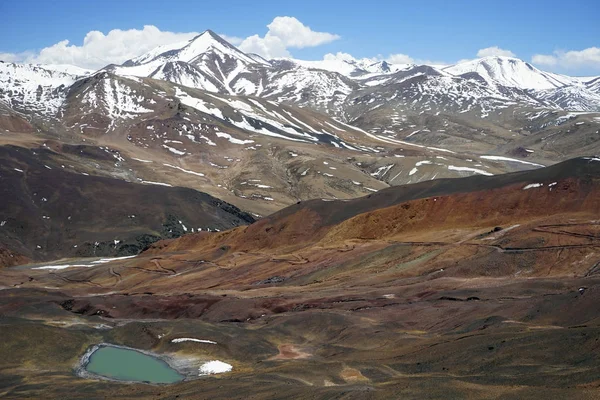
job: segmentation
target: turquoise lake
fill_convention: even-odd
[[[89,372],[116,380],[158,383],[162,384],[173,383],[183,380],[185,377],[172,368],[164,361],[137,351],[129,349],[108,346],[106,347],[101,347],[92,353],[85,368]]]

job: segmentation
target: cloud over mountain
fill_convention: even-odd
[[[596,47],[592,47],[581,50],[561,51],[555,51],[552,55],[537,54],[532,57],[532,62],[538,64],[550,67],[559,67],[570,70],[579,68],[586,67],[600,71],[600,48]]]
[[[516,57],[516,54],[509,50],[499,48],[498,46],[491,46],[493,47],[484,48],[479,50],[477,54],[477,57],[483,58],[484,57],[495,56],[512,57]]]
[[[36,53],[30,52],[15,54],[10,53],[0,54],[0,58],[8,61],[47,64],[70,64],[85,68],[95,69],[100,68],[112,63],[121,63],[161,45],[189,40],[199,33],[194,32],[182,33],[163,31],[152,25],[147,25],[140,29],[131,29],[125,30],[115,29],[105,34],[99,31],[91,31],[87,33],[81,45],[73,44],[68,40],[64,40],[43,49]]]
[[[140,29],[131,29],[125,30],[115,29],[105,34],[99,31],[91,31],[87,33],[81,45],[74,44],[67,40],[63,40],[51,46],[42,49],[38,52],[31,51],[20,53],[0,53],[0,60],[11,62],[18,62],[40,64],[69,64],[85,68],[94,69],[101,68],[111,63],[118,64],[147,52],[158,46],[187,41],[200,33],[196,32],[179,33],[167,31],[162,31],[154,25],[147,25]],[[255,35],[245,38],[221,35],[228,41],[246,52],[256,53],[266,58],[287,57],[291,56],[289,49],[298,49],[317,46],[337,40],[340,36],[332,33],[315,31],[294,17],[284,16],[278,16],[267,26],[268,30],[264,36]]]
[[[314,31],[294,17],[284,16],[277,17],[267,26],[268,30],[263,38],[258,35],[254,35],[247,38],[239,45],[240,49],[245,52],[256,53],[266,58],[290,57],[289,48],[299,48],[314,47],[334,41],[340,38],[340,36],[332,33]]]

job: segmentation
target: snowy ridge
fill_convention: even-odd
[[[77,80],[77,76],[32,65],[6,63],[0,62],[0,99],[16,110],[27,112],[34,111],[46,117],[54,117],[63,103],[69,87]]]
[[[248,98],[207,93],[203,96],[193,95],[181,88],[175,88],[175,95],[183,104],[211,117],[219,120],[242,131],[253,134],[258,134],[298,142],[330,144],[335,147],[343,147],[353,150],[358,150],[333,133],[325,131],[323,127],[313,127],[307,122],[303,122],[298,115],[294,115],[285,109],[273,109],[273,105],[266,101]],[[233,144],[251,144],[252,140],[239,139],[226,132],[215,132],[216,137],[226,139]],[[332,124],[328,124],[336,129],[343,130]]]
[[[259,59],[255,59],[242,52],[211,31],[207,30],[189,41],[160,46],[143,55],[133,59],[126,63],[125,66],[134,65],[140,65],[152,62],[159,61],[163,63],[170,61],[180,61],[194,64],[193,63],[205,54],[211,50],[240,59],[249,64],[256,63]]]
[[[312,70],[304,67],[286,68],[290,65],[286,63],[284,67],[276,70],[268,75],[268,83],[262,94],[263,97],[275,100],[279,102],[284,102],[299,105],[308,105],[320,110],[334,111],[339,110],[340,106],[357,86],[353,81],[339,74],[321,70]]]
[[[588,90],[589,90],[597,94],[600,94],[600,77],[595,77],[597,78],[593,78],[585,83]]]
[[[574,112],[600,112],[600,77],[576,78],[544,72],[521,60],[505,57],[489,57],[445,67],[406,64],[396,65],[373,59],[356,59],[342,55],[318,61],[307,61],[288,59],[265,60],[257,55],[244,53],[211,31],[206,31],[191,40],[158,47],[119,66],[111,65],[95,74],[72,66],[58,65],[43,67],[0,63],[0,100],[16,111],[35,113],[44,117],[55,117],[65,103],[67,94],[81,76],[91,79],[107,72],[127,79],[112,82],[83,94],[82,104],[110,118],[110,127],[114,127],[115,121],[135,118],[153,111],[142,95],[129,87],[127,81],[147,77],[216,94],[254,96],[280,103],[309,108],[346,121],[354,120],[383,107],[381,114],[391,111],[389,127],[396,124],[394,110],[438,115],[442,113],[464,114],[468,118],[496,118],[509,108],[524,107],[542,110],[562,110]],[[188,105],[249,132],[285,137],[289,140],[321,141],[326,134],[317,129],[313,132],[287,116],[269,114],[255,105],[250,105],[252,112],[230,105],[237,113],[237,117],[219,118],[216,111],[224,104],[196,103]],[[348,145],[333,137],[334,145]],[[232,136],[232,143],[246,141]],[[226,98],[219,98],[227,105]],[[184,95],[182,101],[189,101]]]
[[[581,86],[565,86],[552,90],[548,90],[540,91],[536,93],[539,98],[553,104],[558,109],[582,111],[588,111],[592,112],[600,110],[600,92],[597,93],[591,90]]]
[[[490,84],[523,89],[533,89],[540,90],[558,88],[567,85],[571,85],[576,83],[575,79],[565,76],[544,72],[519,59],[507,57],[500,57],[496,56],[483,58],[458,64],[446,68],[443,70],[457,76],[474,72],[479,74],[484,80]]]
[[[148,52],[142,55],[132,59],[125,63],[124,65],[139,65],[147,63],[151,61],[162,54],[163,54],[172,50],[179,50],[187,46],[193,39],[189,39],[191,40],[164,45],[159,46]]]
[[[446,67],[408,64],[393,64],[373,59],[357,59],[342,55],[316,61],[308,61],[293,59],[276,59],[268,61],[254,54],[245,54],[209,30],[189,41],[170,46],[162,46],[119,67],[113,67],[114,72],[121,75],[148,76],[215,93],[259,96],[285,103],[310,107],[339,117],[350,97],[358,90],[370,88],[372,92],[385,92],[386,86],[418,81],[421,87],[401,86],[394,96],[415,104],[415,109],[421,111],[475,112],[484,117],[497,110],[517,103],[528,106],[577,111],[598,110],[599,78],[574,78],[542,71],[519,59],[507,57],[487,57]]]
[[[100,112],[111,120],[108,128],[112,129],[119,120],[136,118],[144,114],[154,112],[149,106],[153,102],[144,96],[130,85],[127,79],[121,79],[104,72],[101,72],[95,75],[91,85],[86,86],[82,92],[75,96],[81,99],[81,106],[88,112]]]
[[[89,75],[95,72],[94,70],[87,69],[67,64],[38,64],[37,66],[44,69],[81,77]]]
[[[183,85],[216,93],[225,93],[234,94],[239,90],[232,85],[241,74],[250,72],[255,66],[271,67],[268,62],[256,55],[251,56],[244,53],[208,29],[203,33],[188,41],[167,46],[161,46],[139,57],[133,59],[120,66],[111,66],[110,70],[118,75],[127,76],[150,77],[169,81]]]
[[[151,78],[169,81],[185,86],[204,90],[212,92],[220,92],[224,91],[223,84],[217,79],[205,73],[200,69],[190,64],[182,62],[168,62],[158,67],[150,76]]]
[[[395,73],[401,70],[406,70],[416,66],[413,64],[391,64],[385,61],[373,59],[356,59],[348,55],[344,57],[313,61],[309,61],[296,59],[281,59],[302,67],[310,69],[315,69],[339,73],[347,77],[352,77],[358,79],[362,79],[373,76]]]

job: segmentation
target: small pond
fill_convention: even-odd
[[[89,360],[85,366],[85,370],[91,373],[115,380],[145,382],[159,384],[165,384],[178,382],[183,380],[184,376],[180,374],[163,360],[132,349],[110,346],[100,346],[89,356]]]

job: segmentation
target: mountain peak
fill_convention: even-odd
[[[247,64],[261,63],[253,58],[247,55],[213,31],[209,29],[187,41],[173,44],[160,46],[141,56],[133,59],[122,65],[126,67],[133,66],[139,66],[143,64],[157,64],[154,68],[161,64],[168,62],[178,61],[182,62],[193,63],[208,52],[216,51],[218,53],[226,54]],[[263,64],[268,62],[262,61]]]
[[[191,41],[194,41],[198,39],[210,40],[214,40],[224,45],[235,47],[213,31],[209,29],[208,29],[203,32],[192,39]]]
[[[489,56],[487,57],[466,61],[445,68],[444,71],[456,76],[463,75],[469,73],[476,73],[489,83],[509,87],[513,87],[523,89],[530,89],[541,90],[558,88],[572,83],[571,79],[567,77],[541,71],[530,64],[520,59],[514,57],[498,56]]]
[[[187,45],[176,52],[174,57],[179,61],[190,62],[192,63],[204,54],[210,51],[216,51],[238,59],[248,64],[253,64],[257,62],[232,44],[231,44],[211,30],[207,30],[202,33],[191,40]]]

